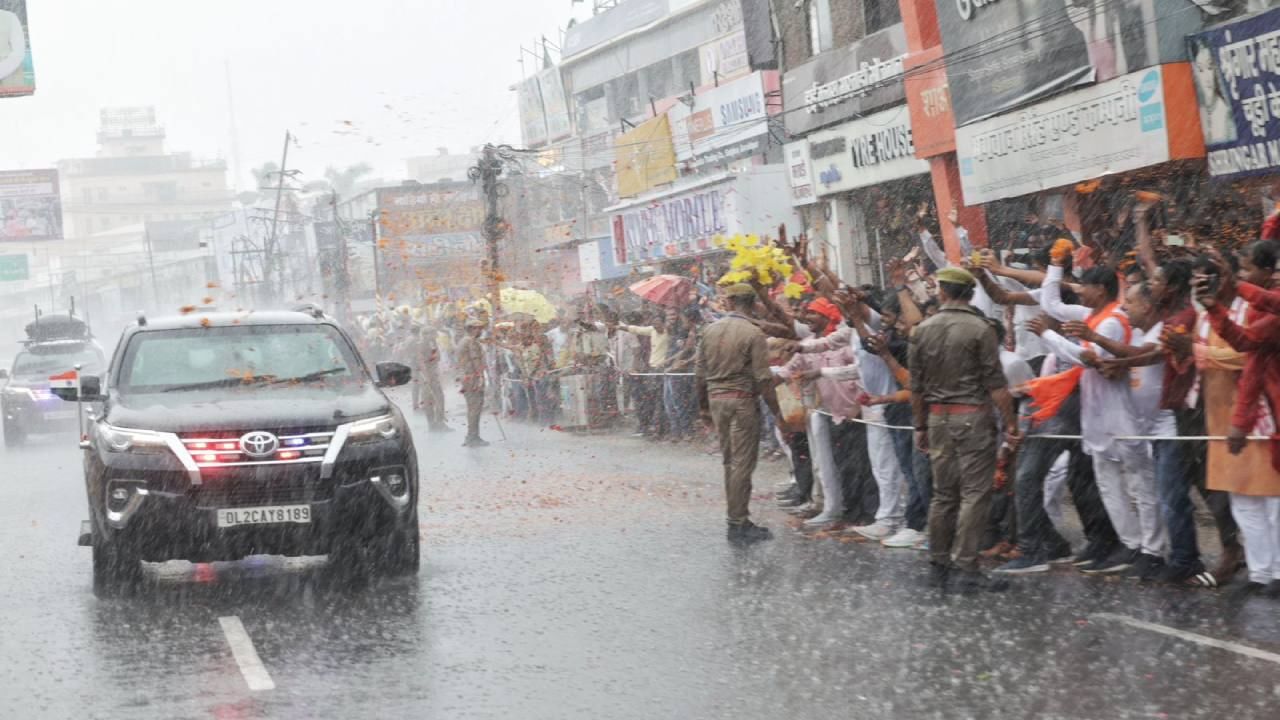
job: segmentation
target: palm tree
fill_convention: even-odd
[[[325,176],[331,190],[340,197],[348,197],[353,194],[355,189],[361,178],[370,174],[373,170],[372,166],[367,163],[361,162],[340,170],[333,166],[326,167]]]

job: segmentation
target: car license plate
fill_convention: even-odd
[[[225,509],[217,510],[217,527],[223,528],[247,525],[293,523],[298,524],[307,524],[311,522],[311,509],[309,505],[288,505],[245,508]]]
[[[63,420],[74,419],[76,416],[76,410],[60,410],[58,411],[50,411],[43,413],[44,419],[48,421]]]

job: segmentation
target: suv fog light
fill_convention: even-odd
[[[114,479],[108,482],[105,492],[105,502],[106,518],[111,527],[122,528],[127,523],[129,519],[142,504],[149,494],[145,481],[138,479]]]
[[[370,475],[368,479],[374,489],[397,510],[402,510],[407,507],[410,501],[410,488],[406,468],[402,466],[394,466],[375,470],[376,474]]]
[[[110,510],[118,512],[123,510],[127,504],[131,493],[127,488],[118,486],[110,491],[107,505]]]

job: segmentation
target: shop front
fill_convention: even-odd
[[[985,206],[995,246],[1008,247],[1019,243],[1028,226],[1059,227],[1118,251],[1132,244],[1132,229],[1126,218],[1136,190],[1148,190],[1188,202],[1171,202],[1169,212],[1185,214],[1196,188],[1202,186],[1204,146],[1188,63],[1175,63],[1147,68],[1051,98],[1021,110],[956,128],[956,152],[964,204]],[[1169,225],[1190,225],[1197,221],[1189,217],[1169,220]]]
[[[1003,0],[996,2],[925,0],[901,0],[908,44],[906,92],[916,131],[918,156],[929,159],[939,217],[947,217],[954,209],[974,244],[986,244],[988,215],[971,194],[976,176],[961,177],[956,155],[957,133],[975,124],[1008,123],[1027,109],[1128,77],[1141,79],[1144,69],[1163,67],[1166,86],[1183,76],[1189,55],[1186,35],[1251,11],[1253,2],[1190,3],[1166,13],[1165,3],[1148,0],[1088,4],[1087,13],[1079,3],[1046,3],[1041,0]],[[1195,156],[1191,148],[1201,137],[1195,131],[1184,137],[1170,124],[1171,158]],[[952,258],[958,258],[959,248],[954,227],[944,221],[940,227]],[[1183,109],[1174,103],[1185,99],[1181,92],[1166,99],[1175,116]],[[1099,167],[1097,156],[1077,161],[1078,169]],[[1041,156],[1053,167],[1072,164],[1059,158]],[[1007,195],[984,180],[985,193]],[[1116,157],[1115,164],[1134,164],[1136,157]],[[1102,158],[1102,172],[1107,172],[1112,160]],[[989,218],[998,225],[1003,219]]]
[[[910,115],[905,105],[899,105],[807,136],[799,148],[789,144],[786,150],[792,201],[797,202],[812,197],[817,201],[808,209],[813,238],[821,238],[829,263],[841,278],[853,284],[882,283],[884,262],[903,253],[911,241],[908,227],[894,218],[912,216],[920,202],[928,203],[932,195],[927,178],[929,163],[916,157]]]

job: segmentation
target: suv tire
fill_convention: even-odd
[[[142,569],[140,557],[132,549],[117,543],[113,543],[95,538],[92,546],[93,558],[93,587],[95,595],[104,598],[130,594],[142,581]]]
[[[5,421],[3,424],[4,443],[6,447],[13,448],[22,447],[26,442],[26,435],[21,429],[11,422]]]
[[[403,576],[417,573],[420,561],[420,533],[416,509],[406,520],[403,527],[393,530],[377,542],[373,557],[374,570],[378,574],[388,576]]]
[[[348,536],[335,540],[330,552],[327,571],[331,582],[344,587],[360,587],[372,577],[393,577],[414,574],[419,570],[420,546],[417,514],[416,509],[405,521],[403,526],[394,528],[382,536],[370,538],[358,536]]]

